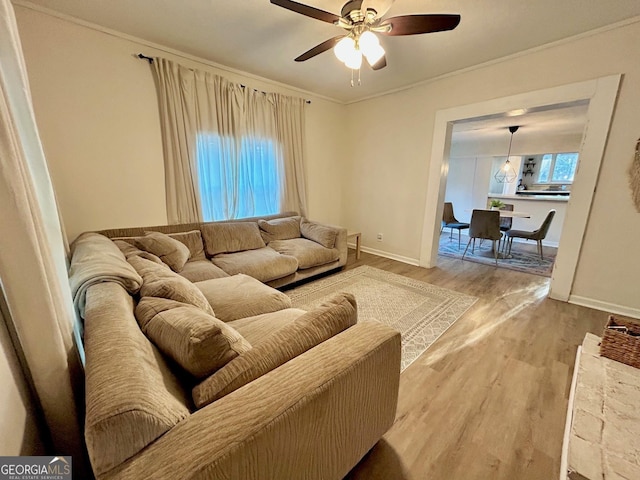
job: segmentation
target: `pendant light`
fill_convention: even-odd
[[[494,176],[497,182],[502,183],[510,183],[514,182],[517,177],[517,173],[511,164],[509,158],[510,156],[513,138],[513,134],[519,129],[519,126],[510,126],[508,128],[511,134],[507,157],[507,158],[503,166],[498,170]]]

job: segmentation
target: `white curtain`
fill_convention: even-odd
[[[0,243],[0,285],[5,294],[13,327],[26,362],[26,366],[45,418],[53,444],[54,454],[73,455],[74,469],[84,466],[81,428],[74,396],[81,390],[82,381],[79,357],[74,341],[75,318],[67,276],[66,242],[62,233],[53,190],[35,122],[24,60],[13,9],[9,0],[0,0],[0,204],[2,209]],[[17,434],[21,432],[1,432],[5,435]]]
[[[293,210],[306,214],[306,181],[304,165],[304,100],[277,94],[268,94],[244,87],[212,73],[191,69],[162,58],[154,58],[153,68],[158,88],[164,148],[165,177],[169,223],[180,223],[248,217]]]

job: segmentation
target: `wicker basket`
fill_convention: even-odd
[[[599,352],[603,356],[640,369],[640,324],[626,320],[618,319],[610,315],[603,334]]]

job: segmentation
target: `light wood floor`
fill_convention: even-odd
[[[550,279],[440,256],[440,266],[429,270],[364,253],[357,262],[351,250],[347,268],[368,265],[478,297],[478,302],[417,360],[402,373],[396,422],[383,438],[348,475],[346,479],[388,480],[403,479],[430,480],[550,480],[559,478],[561,450],[568,397],[576,350],[587,331],[600,335],[607,318],[607,313],[552,300],[546,297]]]

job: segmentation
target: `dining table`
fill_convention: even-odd
[[[519,211],[498,210],[500,214],[500,217],[505,218],[531,218],[529,213],[520,211]]]
[[[503,210],[497,209],[497,210],[500,214],[501,219],[502,218],[531,218],[531,217],[530,213],[519,211],[515,211]],[[495,210],[493,209],[475,209],[478,210]],[[466,210],[466,212],[472,212],[472,210]]]

